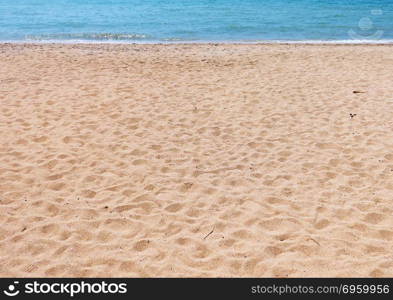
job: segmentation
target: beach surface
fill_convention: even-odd
[[[0,44],[0,276],[89,277],[217,277],[310,277],[319,276],[376,277],[393,276],[393,83],[393,45],[208,45]]]

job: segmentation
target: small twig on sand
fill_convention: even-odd
[[[309,236],[309,240],[313,241],[314,242],[319,246],[321,246],[319,242],[316,240],[310,237]]]
[[[208,237],[214,232],[215,228],[215,225],[213,228],[203,239],[204,240]]]

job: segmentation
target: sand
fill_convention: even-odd
[[[0,51],[0,276],[96,277],[270,277],[393,276],[393,83],[393,45],[191,45],[53,45],[1,44]]]

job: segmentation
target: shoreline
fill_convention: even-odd
[[[124,41],[126,40],[112,41],[74,40],[58,40],[36,41],[13,40],[9,41],[0,41],[0,45],[7,44],[35,44],[39,45],[46,44],[72,45],[83,44],[88,44],[97,45],[101,44],[108,45],[177,45],[252,45],[393,45],[393,38],[388,40],[306,40],[302,41],[292,40],[277,40],[255,41]]]

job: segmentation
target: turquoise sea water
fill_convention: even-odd
[[[158,42],[172,42],[242,41],[246,42],[265,41],[371,41],[388,42],[393,41],[393,0],[165,0],[0,0],[0,41],[61,41]]]

